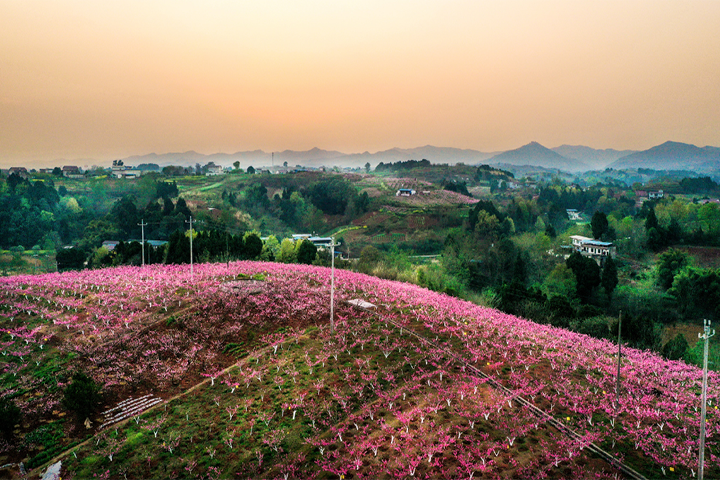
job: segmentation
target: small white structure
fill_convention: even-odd
[[[397,196],[408,196],[408,197],[416,194],[416,191],[413,189],[406,189],[402,188],[397,190],[396,195]]]
[[[566,209],[566,212],[570,221],[577,221],[581,220],[580,213],[575,209]]]
[[[603,259],[608,257],[613,258],[616,254],[616,248],[612,242],[605,242],[579,235],[571,236],[573,250],[578,251],[581,255],[591,257],[601,264]]]
[[[215,176],[223,174],[223,167],[219,165],[210,165],[209,167],[208,165],[206,176]]]
[[[114,160],[112,166],[112,176],[119,178],[136,178],[140,177],[143,173],[143,171],[134,168],[130,166],[125,166],[123,160]]]
[[[658,190],[660,191],[648,191],[648,198],[652,200],[655,199],[660,199],[664,197],[664,193],[663,190]]]
[[[82,172],[79,167],[75,166],[63,166],[62,169],[63,176],[67,177],[68,178],[83,178],[84,176]]]
[[[361,299],[352,299],[347,302],[347,303],[363,309],[370,310],[375,310],[377,307],[373,304],[365,301]]]
[[[62,461],[58,461],[58,462],[50,465],[47,469],[43,475],[41,480],[59,480],[61,477]]]

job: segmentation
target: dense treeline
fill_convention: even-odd
[[[424,159],[420,161],[416,160],[399,161],[392,163],[386,163],[380,162],[375,168],[375,172],[401,172],[411,170],[417,168],[426,168],[432,165],[428,160]]]
[[[0,247],[7,250],[11,247],[21,245],[29,247],[42,243],[47,233],[53,230],[58,216],[62,215],[62,210],[59,206],[60,198],[51,181],[30,181],[15,174],[11,174],[5,182],[0,182],[0,233]]]
[[[319,231],[327,228],[327,222],[324,215],[341,216],[345,224],[370,210],[370,200],[366,192],[359,194],[354,186],[342,176],[333,175],[316,179],[307,183],[303,183],[294,178],[272,179],[256,181],[239,191],[223,191],[222,198],[229,206],[242,209],[261,221],[264,225],[271,226],[275,233],[288,233],[292,230]],[[281,191],[269,199],[268,190],[271,182],[280,182]]]

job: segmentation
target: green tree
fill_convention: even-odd
[[[191,212],[187,205],[186,201],[181,197],[177,199],[174,210],[175,214],[179,214],[186,219],[191,216]]]
[[[329,215],[341,215],[345,213],[349,202],[353,202],[357,193],[354,187],[345,178],[335,175],[331,177],[321,180],[312,184],[307,190],[306,195],[317,208]]]
[[[83,232],[83,236],[78,245],[83,249],[91,250],[91,249],[99,247],[103,241],[110,240],[117,240],[121,233],[117,226],[106,218],[91,220]]]
[[[608,232],[609,228],[608,220],[606,214],[596,210],[592,217],[591,222],[592,234],[595,239],[601,239],[604,234]]]
[[[368,173],[369,173],[371,168],[371,164],[368,162],[367,162],[364,167],[367,174]]]
[[[85,251],[79,248],[70,248],[68,249],[61,249],[56,252],[56,259],[58,271],[73,270],[78,270],[83,268],[86,257]]]
[[[189,237],[186,236],[183,231],[178,229],[171,234],[167,246],[167,251],[165,263],[170,264],[182,264],[189,263],[190,258],[190,246]]]
[[[366,273],[370,273],[375,267],[383,258],[383,254],[375,247],[371,245],[367,245],[361,250],[359,259],[357,264],[357,268],[359,272]]]
[[[140,219],[138,210],[133,200],[130,196],[125,196],[114,204],[110,213],[113,222],[118,228],[123,239],[126,240],[132,236],[135,230],[139,230],[138,224]]]
[[[266,261],[274,261],[279,258],[280,254],[280,244],[277,239],[274,235],[270,235],[264,242],[260,259]]]
[[[646,230],[648,230],[648,231],[653,228],[657,229],[659,226],[659,224],[654,208],[650,208],[647,215],[645,223]]]
[[[566,265],[572,270],[575,276],[577,284],[577,296],[584,302],[588,300],[594,288],[600,285],[600,268],[594,260],[588,257],[583,256],[578,252],[573,252],[566,261]]]
[[[543,288],[549,298],[556,296],[564,298],[571,298],[576,294],[577,288],[577,283],[573,271],[565,264],[561,263],[556,266],[545,279],[543,284]]]
[[[687,319],[700,318],[704,316],[714,318],[720,316],[720,270],[686,268],[676,275],[668,292],[675,300],[680,311]]]
[[[688,257],[685,252],[671,248],[658,256],[657,273],[657,282],[663,289],[668,290],[672,285],[674,277],[684,268],[688,266]]]
[[[616,287],[618,283],[617,267],[615,261],[609,256],[605,259],[602,271],[601,284],[607,295],[609,300],[612,296],[612,294]]]
[[[317,252],[317,247],[311,242],[307,240],[302,240],[297,247],[297,259],[298,263],[305,264],[312,264],[315,259]]]
[[[244,243],[244,248],[246,257],[250,259],[255,259],[261,254],[263,249],[263,245],[262,241],[258,235],[254,232],[249,232],[245,234],[243,239]]]
[[[102,399],[100,393],[100,387],[89,377],[82,373],[76,373],[73,377],[70,385],[65,389],[64,396],[62,403],[64,407],[76,413],[80,420],[87,417],[97,409]]]
[[[679,360],[683,358],[687,352],[689,345],[683,334],[678,333],[674,338],[666,343],[663,347],[662,351],[662,355],[668,359],[673,360]]]
[[[233,161],[233,166],[235,170],[238,170],[240,166],[240,162],[239,161],[235,161],[234,163]]]
[[[22,417],[21,410],[15,405],[13,401],[6,398],[0,398],[0,431],[6,439],[10,439],[12,437],[14,426],[20,422]]]
[[[249,174],[255,174],[255,169],[253,168],[255,167],[249,166],[246,171]]]
[[[283,263],[293,263],[297,261],[295,245],[293,241],[285,237],[280,244],[279,254],[277,260]]]

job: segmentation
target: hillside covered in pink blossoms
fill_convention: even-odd
[[[181,478],[355,478],[625,478],[620,463],[648,478],[693,478],[697,472],[701,376],[699,368],[643,351],[623,348],[619,404],[614,403],[618,347],[614,343],[539,324],[415,286],[342,270],[335,270],[336,331],[329,328],[329,268],[256,262],[195,265],[192,276],[188,266],[126,267],[0,279],[0,395],[20,407],[22,418],[10,437],[0,441],[0,464],[13,464],[5,470],[16,477],[20,460],[39,473],[50,459],[63,460],[64,477],[144,478],[162,476]],[[101,386],[103,400],[88,429],[63,406],[63,394],[73,372],[84,372]],[[720,477],[719,375],[709,374],[706,477]],[[159,399],[155,405],[105,426],[101,413],[123,402],[145,396]],[[360,310],[347,302],[358,298],[375,306],[372,310]],[[597,455],[595,448],[608,453],[611,459]]]

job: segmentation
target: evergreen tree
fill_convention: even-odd
[[[678,333],[676,337],[666,343],[662,350],[662,355],[671,360],[678,360],[682,359],[685,355],[689,347],[688,343],[683,334]]]
[[[255,233],[247,233],[244,238],[244,253],[247,259],[254,259],[258,257],[262,252],[263,243],[259,236]]]
[[[5,398],[0,398],[0,431],[7,440],[12,436],[14,427],[16,424],[20,423],[22,417],[20,409],[12,401]]]
[[[311,264],[315,259],[317,253],[317,249],[315,245],[311,242],[307,240],[302,240],[297,248],[297,259],[298,263],[305,264]]]
[[[578,252],[573,252],[566,261],[566,265],[573,271],[576,279],[576,291],[579,298],[583,301],[587,301],[592,293],[593,289],[600,285],[600,268],[594,260],[588,257],[583,256]]]
[[[658,283],[663,289],[668,290],[672,285],[674,278],[682,269],[688,265],[688,257],[684,252],[671,248],[658,256],[658,264],[657,269]]]
[[[605,260],[602,271],[601,283],[609,299],[612,297],[612,294],[618,283],[617,268],[613,258],[608,256]]]
[[[604,234],[608,232],[609,226],[606,214],[599,211],[596,211],[593,215],[591,221],[592,234],[595,239],[601,239]]]
[[[95,411],[102,398],[99,392],[100,388],[93,380],[82,373],[76,373],[73,377],[72,382],[66,389],[64,393],[64,397],[62,402],[63,406],[70,410],[75,412],[81,420]]]
[[[182,264],[189,263],[190,259],[190,246],[189,239],[182,230],[176,230],[170,237],[167,248],[167,253],[165,263],[168,264]]]

